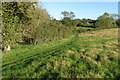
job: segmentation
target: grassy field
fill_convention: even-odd
[[[118,30],[117,28],[115,29],[107,29],[94,31],[90,31],[76,35],[74,35],[66,39],[53,41],[51,42],[40,43],[37,45],[23,45],[13,46],[11,51],[7,52],[3,52],[2,59],[3,62],[2,67],[2,72],[3,78],[116,78],[120,77],[120,73],[118,70]]]

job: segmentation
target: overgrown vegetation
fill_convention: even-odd
[[[117,34],[117,29],[109,29],[109,32],[106,28],[105,30],[94,31],[85,33],[82,33],[77,36],[73,35],[72,37],[62,40],[57,40],[57,41],[41,43],[36,45],[27,45],[25,46],[21,45],[12,47],[12,50],[9,52],[4,52],[3,57],[3,67],[2,71],[4,79],[5,78],[52,78],[118,78],[120,73],[119,74],[118,65],[118,45],[117,41],[118,37]]]
[[[53,40],[57,40],[62,39],[68,37],[76,32],[76,27],[82,27],[99,28],[105,28],[118,27],[119,25],[119,18],[115,23],[115,19],[108,13],[104,13],[102,16],[98,17],[98,20],[87,19],[83,18],[82,20],[78,19],[75,19],[75,15],[74,12],[70,12],[64,11],[60,13],[64,16],[62,20],[60,20],[50,19],[50,16],[45,9],[42,9],[41,5],[39,8],[38,3],[34,2],[3,2],[2,5],[2,10],[3,16],[2,14],[3,22],[3,27],[2,31],[3,41],[3,45],[2,45],[4,50],[10,50],[10,47],[19,43],[24,44],[36,44],[40,42],[50,41]],[[115,16],[117,16],[116,14]],[[79,32],[81,32],[80,30]]]
[[[50,20],[50,17],[46,10],[41,8],[42,7],[38,7],[38,3],[22,2],[4,2],[2,3],[3,11],[3,16],[2,14],[3,20],[3,25],[4,25],[2,30],[3,40],[3,46],[4,50],[10,50],[10,46],[15,45],[18,43],[27,44],[35,44],[39,42],[42,42],[46,41],[62,39],[68,37],[73,34],[73,28],[71,27],[67,27],[63,25],[58,21],[52,20]],[[67,31],[67,32],[64,31],[68,30]]]
[[[120,72],[118,69],[118,46],[119,48],[118,41],[118,30],[120,26],[120,19],[114,18],[117,16],[118,18],[118,14],[114,14],[104,13],[103,15],[99,16],[97,20],[87,19],[86,18],[80,19],[76,19],[75,16],[74,12],[63,11],[61,14],[64,17],[60,20],[57,20],[50,17],[50,16],[46,10],[42,8],[41,4],[39,5],[35,2],[3,2],[2,5],[2,12],[3,26],[0,30],[0,33],[2,28],[2,41],[2,51],[3,49],[2,56],[2,74],[3,78],[119,78]]]

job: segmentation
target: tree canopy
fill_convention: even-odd
[[[64,11],[60,13],[64,16],[64,18],[68,17],[67,18],[73,19],[75,16],[74,12],[73,12]]]
[[[25,44],[36,44],[40,42],[47,41],[55,40],[64,38],[70,36],[72,33],[73,35],[73,29],[69,27],[65,27],[62,23],[56,20],[52,20],[51,21],[50,16],[45,9],[44,9],[40,6],[38,6],[38,3],[34,2],[3,2],[2,5],[3,10],[2,14],[3,12],[2,18],[3,16],[3,27],[2,31],[3,41],[3,45],[2,45],[6,51],[9,47],[10,50],[10,46],[17,45],[18,43]],[[73,13],[71,11],[70,14],[68,16],[72,18],[73,17]],[[67,30],[67,32],[64,31]]]
[[[115,21],[113,17],[111,17],[109,13],[105,13],[99,17],[98,18],[98,19],[95,24],[96,27],[103,28],[108,28],[116,26],[115,25],[115,23],[114,25]]]

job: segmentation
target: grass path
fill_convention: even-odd
[[[8,77],[8,78],[12,77],[19,78],[47,78],[45,77],[52,78],[118,78],[120,73],[119,74],[118,67],[118,41],[117,43],[118,37],[118,33],[117,29],[103,29],[105,30],[92,31],[84,33],[78,34],[80,35],[73,36],[67,39],[56,41],[54,41],[50,43],[42,43],[37,45],[33,45],[23,46],[22,45],[14,47],[13,46],[13,51],[3,53],[3,65],[2,67],[3,77]]]

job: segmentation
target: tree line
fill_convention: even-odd
[[[120,27],[120,19],[118,19],[118,15],[116,14],[110,14],[106,12],[102,15],[98,17],[98,19],[97,20],[87,19],[86,18],[80,19],[73,19],[75,16],[76,15],[72,12],[63,11],[61,14],[64,16],[62,20],[61,19],[62,24],[66,25],[67,26],[72,26],[70,25],[74,26],[79,27],[84,27],[99,28],[109,28],[116,27]]]
[[[36,44],[40,42],[50,41],[54,40],[58,40],[69,37],[70,36],[76,33],[76,27],[84,27],[99,28],[103,28],[120,27],[120,19],[114,19],[109,13],[105,13],[96,20],[88,19],[75,19],[74,20],[75,16],[74,12],[70,12],[66,11],[61,12],[61,13],[64,17],[60,20],[52,19],[46,10],[45,8],[44,10],[40,4],[39,6],[37,2],[2,2],[2,25],[3,23],[2,32],[2,44],[3,50],[10,50],[11,46],[13,46],[19,44]],[[114,16],[116,16],[115,14]]]
[[[41,7],[43,6],[39,6],[38,3],[34,2],[3,2],[2,5],[2,18],[3,22],[2,33],[2,46],[4,50],[10,50],[11,46],[13,46],[19,44],[36,44],[40,42],[55,40],[62,39],[68,37],[73,34],[73,28],[71,27],[67,27],[59,22],[60,21],[52,20],[51,21],[50,16],[46,10]]]

